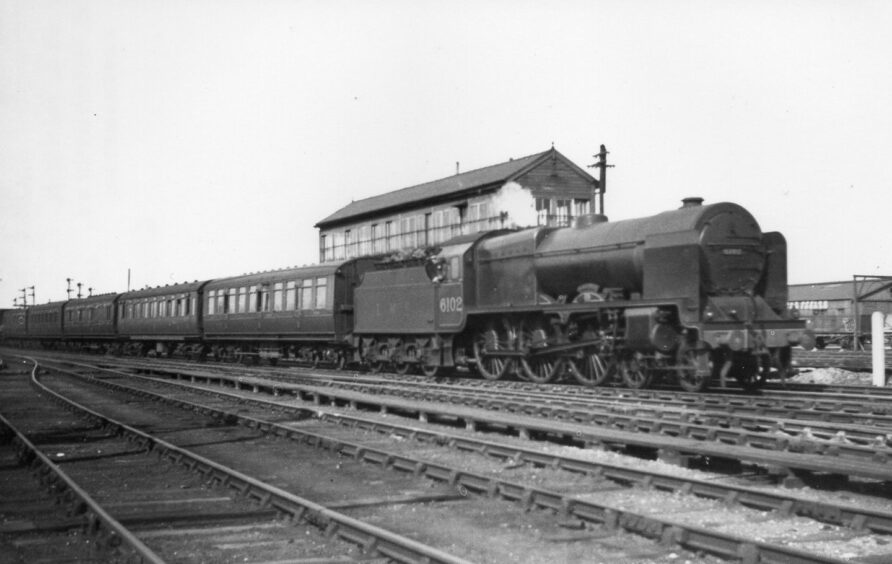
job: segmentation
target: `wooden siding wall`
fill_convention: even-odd
[[[549,160],[518,178],[517,182],[524,187],[531,189],[533,197],[566,198],[592,198],[594,186],[581,177],[569,164],[559,159],[553,161]]]

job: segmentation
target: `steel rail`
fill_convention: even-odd
[[[635,398],[624,398],[620,400],[583,399],[572,396],[568,397],[531,395],[537,392],[523,392],[487,390],[483,396],[480,391],[453,386],[432,384],[424,388],[425,392],[443,390],[437,400],[442,401],[444,397],[454,398],[460,394],[475,402],[486,401],[487,397],[499,402],[507,400],[510,396],[519,400],[542,401],[550,408],[557,410],[574,410],[578,413],[592,412],[606,418],[618,413],[622,416],[634,411],[636,420],[646,415],[660,421],[678,420],[687,423],[697,420],[710,427],[738,426],[745,427],[760,427],[772,432],[781,431],[792,437],[795,430],[824,440],[847,441],[858,444],[882,446],[882,441],[892,440],[892,416],[859,416],[852,414],[835,417],[832,412],[807,410],[791,410],[787,407],[753,408],[731,406],[726,412],[707,409],[694,413],[689,403],[667,405],[666,401],[651,400],[645,401]],[[385,390],[397,390],[399,394],[410,394],[411,390],[402,391],[399,383],[377,384],[345,381],[328,383],[328,387],[359,390],[371,389],[376,393],[381,393]],[[862,419],[862,424],[851,423],[854,418]],[[833,419],[844,419],[843,423]]]
[[[711,481],[673,475],[602,462],[587,461],[497,442],[355,416],[329,412],[244,396],[220,390],[192,387],[182,383],[163,381],[163,384],[228,399],[260,408],[291,414],[297,419],[311,417],[349,427],[391,434],[423,442],[447,445],[454,448],[498,458],[607,478],[617,482],[633,484],[668,491],[685,493],[729,503],[735,503],[761,510],[775,510],[783,513],[813,518],[826,523],[884,534],[892,534],[892,512],[873,511],[858,507],[829,503],[741,486],[717,484]],[[93,378],[101,385],[107,385],[104,380]]]
[[[574,401],[585,407],[593,403],[612,405],[618,403],[634,403],[637,407],[645,405],[667,406],[678,411],[691,408],[721,410],[707,413],[714,420],[723,417],[751,425],[776,427],[778,418],[784,418],[786,431],[804,427],[803,420],[813,422],[810,431],[815,432],[815,426],[829,429],[830,424],[851,426],[847,434],[871,442],[878,433],[871,435],[869,430],[878,426],[892,430],[892,397],[864,392],[832,397],[820,393],[779,390],[773,394],[765,393],[758,395],[688,393],[679,391],[658,389],[636,390],[631,389],[571,386],[522,382],[492,381],[463,379],[456,382],[410,376],[390,377],[360,375],[327,374],[322,378],[301,374],[278,374],[268,371],[257,371],[256,377],[296,383],[305,382],[322,386],[367,385],[386,386],[413,385],[433,389],[468,391],[505,395],[536,394],[537,398],[574,405]],[[195,370],[195,366],[178,363],[163,363],[161,368],[156,364],[143,362],[127,363],[140,369],[160,372],[171,370]],[[836,434],[839,428],[816,433]],[[875,396],[872,402],[864,403],[871,395]],[[238,370],[243,374],[247,369],[242,367]]]
[[[157,564],[164,564],[164,560],[148,547],[133,533],[112,516],[96,501],[56,464],[45,455],[4,416],[0,413],[0,425],[11,435],[19,453],[19,458],[33,467],[38,467],[42,483],[52,483],[55,490],[64,489],[67,493],[63,495],[75,505],[84,518],[84,531],[104,541],[100,545],[109,550],[121,550],[125,547],[132,551],[134,556],[144,563]],[[30,378],[36,378],[38,365],[36,362]]]
[[[639,413],[628,414],[612,410],[604,410],[551,403],[532,403],[528,400],[505,397],[482,397],[476,394],[422,389],[391,388],[385,389],[362,383],[340,385],[336,388],[365,394],[388,395],[419,401],[430,401],[476,407],[496,411],[537,416],[549,419],[589,424],[618,429],[729,444],[741,445],[768,450],[794,450],[816,454],[886,463],[892,463],[892,450],[885,443],[885,435],[875,433],[868,444],[860,444],[833,435],[822,441],[817,437],[792,436],[777,425],[775,431],[755,431],[745,428],[724,427],[710,416],[699,417],[694,412],[687,412],[684,418],[678,420],[662,417],[663,413],[654,413],[650,416]],[[249,379],[234,377],[248,385],[252,385]],[[791,421],[788,427],[795,428],[795,424]]]
[[[137,390],[93,376],[68,372],[73,376],[90,380],[109,388],[154,398],[214,417],[234,419],[241,425],[283,438],[298,439],[308,444],[347,455],[359,460],[443,482],[453,487],[520,503],[525,509],[540,508],[552,510],[564,518],[576,518],[603,526],[610,530],[621,529],[654,539],[664,544],[676,544],[688,550],[709,552],[723,557],[740,559],[746,563],[776,563],[795,564],[844,562],[838,559],[690,525],[668,519],[639,514],[618,507],[575,498],[547,490],[462,470],[396,453],[234,413],[143,390]]]
[[[847,446],[829,442],[823,443],[776,440],[774,444],[779,448],[773,450],[742,445],[732,439],[727,444],[714,439],[718,436],[707,436],[705,440],[687,437],[684,423],[679,428],[679,436],[663,435],[653,438],[632,431],[611,429],[606,426],[589,427],[586,420],[550,420],[546,423],[537,418],[537,409],[524,410],[519,414],[495,410],[491,405],[482,410],[475,407],[458,409],[449,397],[442,403],[423,406],[387,396],[372,396],[353,391],[286,383],[278,383],[263,379],[198,372],[175,371],[175,377],[186,377],[193,381],[217,382],[221,385],[237,389],[248,388],[255,392],[265,391],[273,395],[292,394],[302,399],[309,397],[316,403],[321,403],[323,398],[356,406],[360,404],[373,405],[377,408],[416,413],[420,417],[435,416],[464,420],[470,429],[479,424],[516,428],[522,436],[529,437],[531,432],[571,437],[578,443],[637,445],[667,453],[667,458],[684,458],[685,454],[741,461],[757,465],[815,472],[825,472],[888,481],[891,477],[889,456],[881,452],[867,451],[865,458],[841,457],[833,455]]]
[[[32,384],[58,402],[128,436],[143,447],[161,457],[186,467],[225,487],[236,490],[240,494],[264,506],[270,506],[297,522],[305,521],[323,529],[327,536],[335,536],[360,546],[366,554],[385,556],[398,562],[419,563],[468,564],[467,561],[403,536],[356,519],[268,484],[184,449],[106,416],[70,400],[40,383],[36,366],[31,380]],[[55,367],[54,370],[71,375],[82,376]]]

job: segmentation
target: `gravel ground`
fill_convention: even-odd
[[[806,368],[800,369],[799,374],[787,380],[794,383],[807,383],[835,385],[868,386],[872,386],[872,374],[868,372],[855,372],[837,368],[832,367],[814,369]],[[892,386],[892,378],[890,378],[887,385]]]

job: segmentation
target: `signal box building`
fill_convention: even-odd
[[[592,213],[599,182],[552,147],[547,151],[353,202],[318,222],[321,263],[357,257],[387,253],[406,252],[423,247],[434,246],[456,236],[506,227],[535,225],[566,226],[577,216]],[[526,210],[517,212],[518,200]]]

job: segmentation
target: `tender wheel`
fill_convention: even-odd
[[[597,386],[603,384],[612,375],[615,370],[614,365],[606,363],[602,356],[595,350],[585,350],[582,357],[569,359],[568,366],[569,370],[575,379],[580,383],[587,386]]]
[[[417,365],[417,348],[413,345],[407,345],[405,348],[403,353],[398,355],[398,359],[394,364],[394,369],[398,374],[403,375],[407,374],[413,366]]]
[[[423,375],[427,377],[432,378],[436,377],[440,372],[441,366],[432,364],[422,364],[420,368]]]
[[[334,366],[335,370],[341,371],[345,368],[346,364],[346,356],[340,353],[336,353],[335,363]]]
[[[511,362],[502,357],[486,354],[484,353],[497,351],[500,349],[498,335],[494,329],[489,329],[479,333],[473,344],[474,355],[478,372],[486,379],[491,380],[496,380],[504,376],[507,372]]]
[[[645,362],[639,355],[635,355],[621,362],[620,369],[623,381],[630,388],[640,389],[648,387],[652,380],[652,375]]]
[[[401,354],[397,353],[397,359],[393,366],[394,371],[399,375],[407,374],[411,368],[417,364],[418,356],[418,351],[415,347],[415,345],[407,345]]]
[[[387,362],[385,359],[389,358],[389,351],[387,345],[382,345],[378,347],[375,359],[370,362],[370,372],[375,373],[380,373],[385,369]]]
[[[687,392],[700,392],[705,390],[709,385],[712,374],[712,369],[708,351],[692,349],[687,347],[682,347],[679,351],[676,365],[679,385]]]

